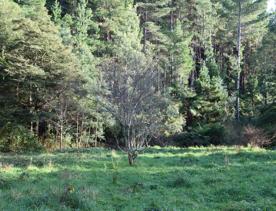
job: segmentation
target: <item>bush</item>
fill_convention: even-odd
[[[39,139],[33,135],[29,130],[22,126],[18,125],[15,126],[11,124],[6,124],[0,131],[0,151],[5,152],[19,152],[34,151],[38,151],[42,150],[42,147],[38,140]]]
[[[242,136],[243,126],[235,121],[230,121],[225,124],[224,123],[225,135],[224,141],[226,145],[241,145],[243,140],[242,141]]]
[[[176,135],[173,137],[173,141],[176,145],[181,147],[196,146],[207,146],[212,144],[215,145],[223,144],[225,139],[225,128],[221,125],[220,125],[216,123],[212,124],[207,124],[203,126],[196,128],[193,130],[189,132],[183,133]]]
[[[270,126],[276,126],[276,103],[273,103],[273,104],[266,106],[265,107],[261,109],[261,113],[257,121],[257,125],[262,127],[265,126],[269,127]]]
[[[208,124],[198,128],[196,130],[199,134],[207,139],[208,144],[219,145],[224,143],[225,134],[225,130],[224,126],[218,123],[213,123],[215,124]]]
[[[261,109],[261,113],[257,119],[257,121],[256,125],[261,128],[266,132],[268,138],[271,139],[271,144],[269,145],[276,146],[276,103],[273,103]]]
[[[172,138],[174,145],[181,147],[198,146],[204,146],[208,145],[208,141],[207,141],[206,137],[204,137],[197,133],[193,131],[189,131],[191,132],[186,132],[179,134],[176,135],[172,137]]]
[[[229,122],[224,126],[225,130],[225,134],[224,143],[228,145],[249,145],[261,147],[270,147],[273,141],[273,135],[275,128],[272,132],[266,129],[266,127],[262,127],[257,124],[252,125],[250,124],[231,122]]]
[[[265,147],[270,145],[271,143],[271,141],[267,135],[262,129],[254,127],[255,126],[248,126],[244,127],[243,133],[242,137],[243,137],[244,144],[247,145],[249,144],[256,147]]]

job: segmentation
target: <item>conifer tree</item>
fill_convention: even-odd
[[[193,63],[191,50],[190,50],[189,46],[191,39],[188,35],[184,33],[181,22],[178,20],[175,25],[174,30],[171,32],[170,37],[171,41],[169,47],[170,60],[171,76],[173,78],[172,82],[183,84],[181,85],[187,84],[188,78],[188,76],[190,72],[193,68]]]
[[[110,1],[102,0],[98,0],[95,4],[95,19],[99,25],[100,31],[100,39],[102,42],[101,46],[98,48],[96,53],[104,57],[113,56],[119,52],[123,46],[127,48],[139,50],[140,46],[140,36],[139,19],[137,14],[136,9],[132,0],[128,1],[120,0]]]
[[[74,132],[75,133],[77,146],[80,146],[81,142],[83,142],[83,135],[87,141],[88,140],[95,142],[102,138],[103,126],[103,115],[99,112],[97,103],[95,98],[95,94],[93,90],[97,89],[100,85],[100,74],[96,66],[99,62],[97,57],[92,54],[95,53],[99,39],[98,33],[99,31],[98,25],[93,20],[93,15],[92,11],[88,6],[88,2],[85,0],[81,0],[73,11],[73,15],[67,14],[62,18],[60,15],[60,6],[58,2],[56,2],[53,8],[53,19],[59,26],[64,43],[72,47],[72,51],[76,56],[80,63],[80,71],[81,76],[80,80],[74,85],[76,93],[73,98],[75,107],[71,112],[71,116],[75,116],[72,121],[75,125]],[[61,17],[55,17],[55,15],[59,16]],[[63,32],[70,32],[66,33]]]
[[[240,120],[240,97],[242,93],[241,91],[246,89],[245,86],[249,69],[243,63],[248,55],[243,51],[250,52],[253,47],[259,44],[265,31],[265,28],[267,21],[265,13],[266,11],[266,1],[262,0],[258,1],[242,0],[225,0],[221,2],[221,6],[218,12],[222,21],[220,21],[226,25],[221,25],[217,35],[223,34],[227,36],[228,38],[220,44],[216,44],[216,48],[215,50],[217,55],[219,54],[218,58],[222,72],[225,71],[228,79],[228,84],[229,94],[233,96],[234,92],[236,97],[235,107],[236,119]],[[247,43],[250,42],[252,47],[245,49]],[[233,51],[233,45],[237,46]],[[220,36],[218,40],[222,40]]]
[[[66,48],[62,43],[57,29],[51,21],[44,6],[44,1],[22,1],[20,6],[12,1],[4,1],[0,1],[1,31],[1,63],[3,78],[2,88],[4,94],[6,86],[10,87],[10,98],[13,99],[17,108],[12,110],[8,115],[10,119],[20,122],[28,123],[32,132],[35,125],[38,130],[41,115],[46,113],[50,114],[51,104],[63,90],[67,88],[70,81],[77,77],[78,73],[78,64],[75,58],[71,53],[70,49]],[[4,98],[3,105],[6,108],[8,102]],[[11,83],[9,86],[7,83]]]
[[[276,40],[276,16],[275,12],[271,15],[268,27],[268,32],[264,36],[262,41],[262,45],[260,46],[252,57],[252,63],[255,68],[258,82],[259,85],[258,88],[263,100],[262,101],[265,105],[270,104],[276,101],[276,82],[275,84],[276,78],[276,48],[275,44]]]
[[[194,117],[194,123],[200,124],[204,124],[221,121],[225,118],[226,111],[227,97],[227,93],[224,87],[220,76],[216,76],[210,77],[209,69],[207,67],[205,63],[204,63],[200,72],[199,78],[196,82],[195,90],[197,95],[195,99],[192,103],[191,112]]]

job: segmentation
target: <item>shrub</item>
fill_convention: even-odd
[[[273,103],[261,109],[261,113],[257,119],[257,121],[256,125],[261,128],[266,132],[268,138],[272,140],[270,145],[272,145],[276,146],[276,103]]]
[[[52,135],[49,135],[49,137],[47,137],[42,140],[42,144],[44,148],[48,151],[52,151],[53,150],[58,146],[55,145],[57,145],[54,135],[50,134]]]
[[[260,126],[265,126],[274,125],[275,127],[276,123],[276,103],[275,103],[268,105],[261,109],[261,114],[260,114],[258,119],[257,121],[257,125]]]
[[[234,121],[228,121],[224,126],[225,132],[225,136],[224,140],[225,144],[230,145],[241,145],[242,141],[242,132],[243,128],[241,124]]]
[[[15,126],[11,124],[7,124],[7,125],[3,127],[0,131],[0,151],[5,152],[19,152],[34,151],[38,151],[42,149],[42,147],[38,140],[38,138],[27,129],[25,127],[18,125]]]
[[[196,129],[196,131],[202,136],[207,138],[208,144],[219,145],[224,143],[225,134],[225,130],[224,126],[218,123],[213,123],[215,124],[207,124],[203,126]]]
[[[271,140],[263,130],[259,128],[257,128],[253,126],[249,125],[249,126],[244,127],[243,133],[242,135],[244,143],[244,144],[248,145],[249,144],[253,146],[260,147],[265,147],[270,145],[271,144]]]
[[[224,143],[225,135],[225,129],[222,125],[215,123],[213,124],[207,124],[203,126],[195,128],[194,130],[176,135],[172,137],[174,144],[181,147],[196,146],[207,146],[212,144],[215,145],[223,144]]]
[[[208,141],[207,141],[206,137],[204,137],[197,133],[193,131],[189,131],[191,132],[186,132],[179,134],[176,135],[172,137],[172,139],[174,143],[174,145],[181,147],[198,146],[204,146],[208,145]]]

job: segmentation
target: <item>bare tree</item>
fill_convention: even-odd
[[[157,68],[152,60],[147,58],[141,52],[128,52],[121,56],[106,63],[103,67],[103,71],[105,75],[105,83],[107,91],[104,95],[104,108],[108,110],[121,127],[123,147],[121,149],[125,151],[128,155],[129,164],[132,165],[139,152],[147,146],[150,139],[158,135],[162,126],[162,110],[166,108],[166,100],[158,90]]]

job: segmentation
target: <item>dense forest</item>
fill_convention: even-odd
[[[0,0],[0,211],[31,210],[136,211],[209,211],[276,210],[276,4],[276,0]]]
[[[245,145],[249,144],[267,147],[275,146],[276,110],[276,15],[274,11],[267,12],[267,0],[78,0],[0,0],[0,150],[4,152],[75,147],[79,148],[103,145],[121,148],[128,151],[130,165],[137,155],[138,151],[148,145],[163,145],[170,144],[180,146],[203,145]]]

